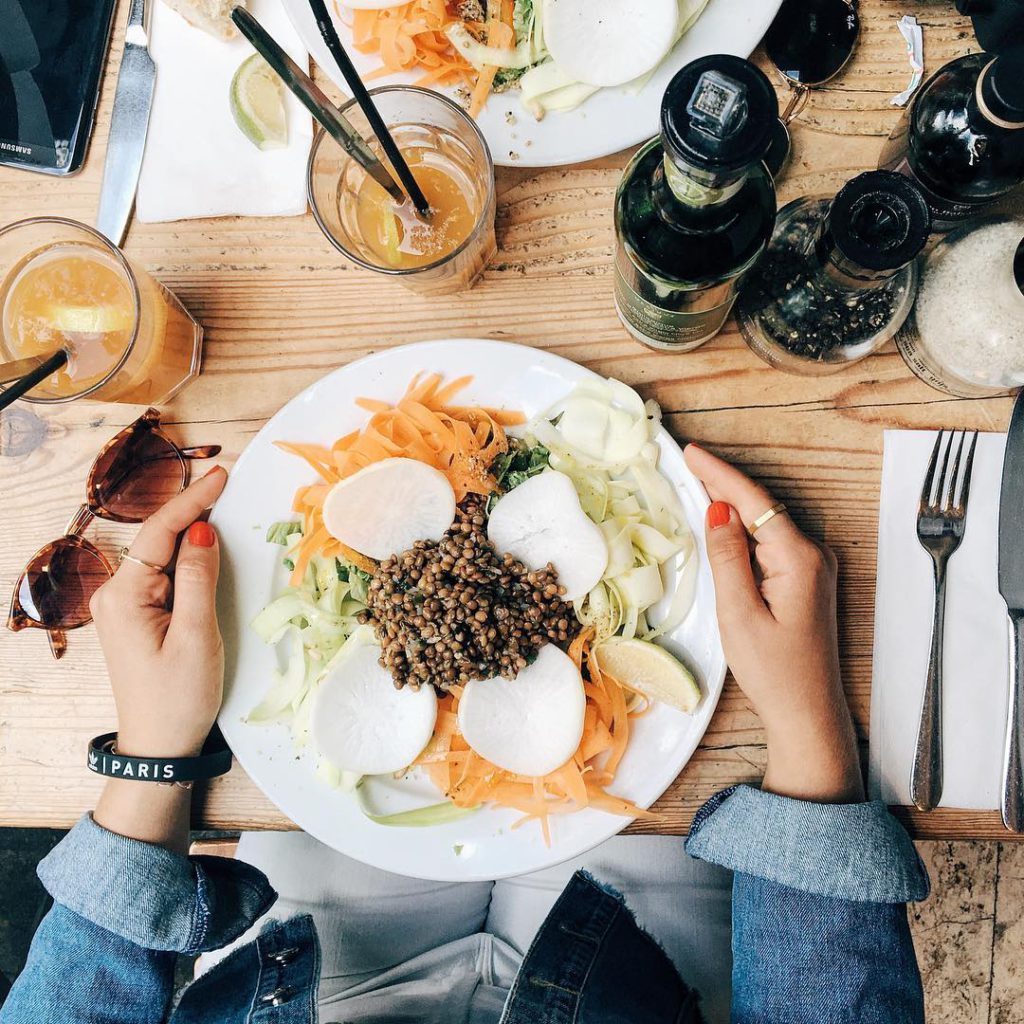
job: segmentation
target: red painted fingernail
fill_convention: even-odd
[[[189,543],[194,546],[208,548],[214,545],[216,538],[214,530],[209,523],[202,521],[197,521],[190,526],[187,533],[187,538]]]
[[[731,510],[728,504],[720,501],[716,501],[710,505],[707,514],[707,521],[709,526],[712,530],[719,528],[728,524],[731,516]]]

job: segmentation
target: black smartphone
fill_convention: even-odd
[[[91,136],[116,0],[0,0],[0,163],[56,175],[69,175],[80,169]]]

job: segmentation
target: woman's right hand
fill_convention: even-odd
[[[822,802],[852,802],[865,799],[854,727],[842,689],[838,652],[836,609],[836,561],[831,551],[806,537],[785,513],[776,515],[757,530],[753,545],[745,523],[751,523],[775,504],[773,496],[737,469],[693,444],[684,451],[688,466],[704,484],[713,502],[707,513],[707,549],[716,589],[717,614],[726,658],[734,676],[764,724],[769,759],[762,788],[787,796]]]

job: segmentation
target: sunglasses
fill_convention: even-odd
[[[811,89],[825,84],[841,72],[852,56],[860,33],[860,23],[855,0],[784,0],[763,41],[766,55],[794,92],[779,118],[765,162],[774,177],[778,177],[791,152],[791,140],[788,124],[803,110]]]
[[[93,595],[114,573],[114,567],[101,551],[82,535],[94,518],[123,523],[141,523],[188,485],[190,460],[214,458],[222,449],[217,445],[179,449],[159,427],[160,412],[152,408],[108,442],[94,462],[87,481],[87,502],[72,516],[63,536],[40,549],[31,559],[15,585],[7,626],[14,632],[29,628],[46,629],[53,657],[60,659],[67,649],[66,632],[91,622],[89,603]]]

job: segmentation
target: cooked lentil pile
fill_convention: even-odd
[[[471,495],[459,506],[454,524],[440,542],[417,541],[412,549],[383,561],[371,580],[363,622],[372,625],[382,649],[380,664],[391,672],[396,686],[430,684],[441,689],[499,675],[512,679],[531,662],[543,643],[565,644],[578,629],[577,619],[552,566],[532,572],[510,554],[499,555],[486,539],[486,499]]]

